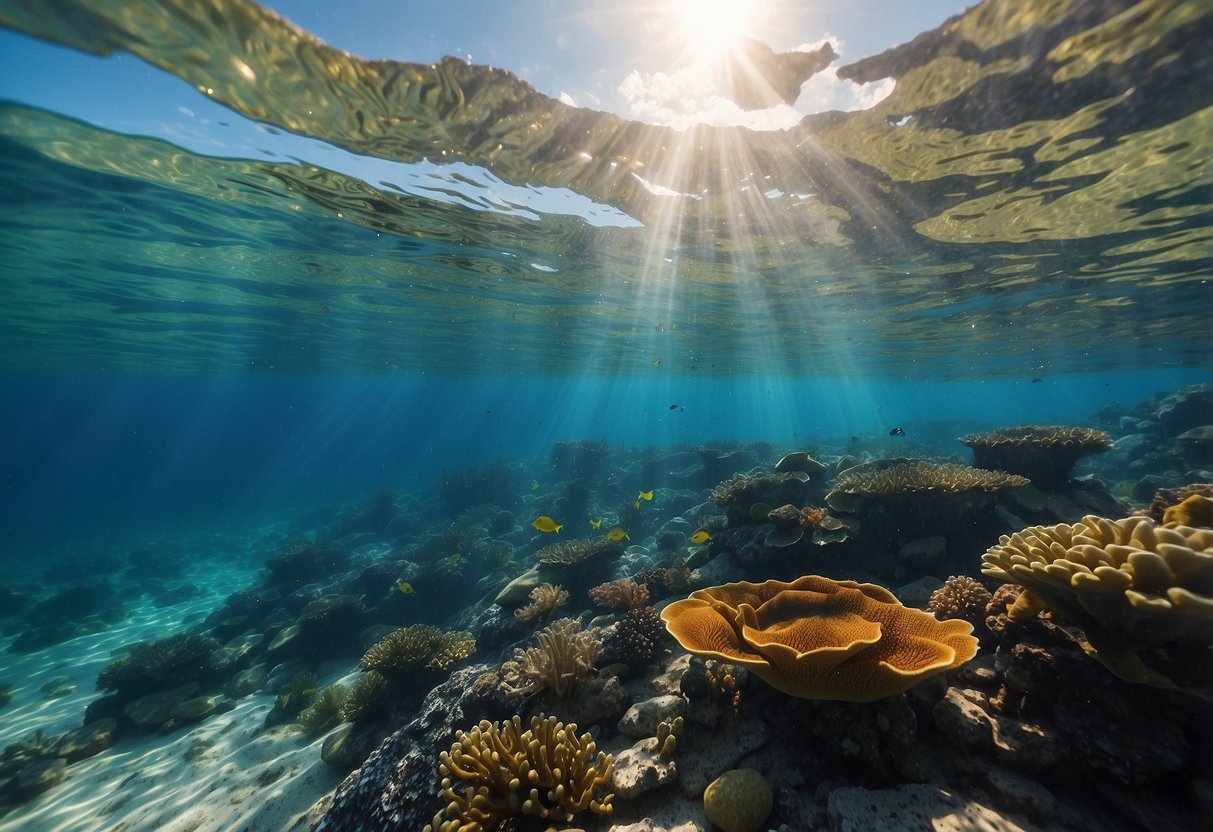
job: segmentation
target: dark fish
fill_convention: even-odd
[[[1038,377],[1031,379],[1031,383],[1035,384],[1036,383],[1041,383],[1042,379]]]
[[[669,405],[669,410],[672,411],[676,410],[685,411],[685,407],[682,406],[676,403]]]
[[[905,431],[900,427],[896,427],[889,431],[889,436],[905,436]]]

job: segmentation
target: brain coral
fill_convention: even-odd
[[[990,591],[978,581],[968,576],[951,576],[941,587],[933,592],[928,601],[927,610],[940,619],[963,619],[973,623],[981,621],[984,616],[986,607],[992,597]]]
[[[705,791],[703,797],[705,815],[712,824],[725,832],[760,832],[774,805],[773,792],[768,782],[758,771],[751,769],[734,769],[725,772],[709,785]]]
[[[975,466],[1020,474],[1027,477],[1040,488],[1063,487],[1068,481],[1070,472],[1076,462],[1083,457],[1112,449],[1111,437],[1103,431],[1076,427],[1027,425],[1003,428],[988,432],[966,435],[958,440],[973,449]]]
[[[1131,517],[1115,521],[1088,515],[1080,523],[1028,528],[1003,538],[983,556],[983,574],[1023,586],[1026,590],[1010,612],[1043,605],[1083,629],[1088,643],[1083,646],[1115,673],[1129,680],[1174,688],[1174,684],[1145,665],[1140,655],[1144,648],[1167,642],[1194,639],[1206,642],[1213,638],[1213,530],[1185,527],[1163,528],[1147,517]]]
[[[484,720],[469,732],[460,731],[449,752],[441,752],[439,771],[442,777],[442,798],[447,806],[425,828],[426,832],[494,832],[505,827],[509,820],[526,816],[544,820],[549,828],[562,827],[587,808],[596,815],[610,814],[613,795],[599,796],[611,779],[613,764],[612,756],[598,751],[590,734],[577,735],[577,724],[565,724],[552,717],[532,717],[529,729],[524,731],[521,718],[517,716],[500,724]],[[459,792],[455,784],[462,780],[469,784]]]
[[[969,623],[957,620],[939,621],[928,613],[903,607],[889,591],[878,586],[809,575],[788,583],[773,580],[760,584],[740,582],[704,589],[666,607],[661,614],[670,633],[691,653],[744,666],[777,689],[800,698],[866,702],[905,691],[925,678],[961,665],[975,655],[978,646]]]

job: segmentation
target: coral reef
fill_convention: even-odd
[[[961,665],[975,655],[977,647],[971,625],[962,621],[939,621],[930,614],[902,606],[892,594],[882,587],[809,575],[788,583],[770,580],[762,584],[738,582],[696,591],[687,599],[670,604],[661,613],[668,630],[689,652],[742,665],[772,686],[794,697],[860,702],[873,701],[908,689],[926,678]]]
[[[441,795],[447,807],[425,828],[427,832],[493,832],[518,817],[533,817],[545,821],[550,828],[554,824],[567,823],[584,810],[600,815],[610,814],[612,794],[600,794],[611,780],[612,756],[598,750],[590,734],[577,735],[577,725],[560,723],[555,717],[532,717],[529,729],[524,730],[521,716],[499,723],[483,721],[469,732],[459,731],[454,744],[440,755]]]
[[[377,671],[373,671],[362,674],[354,685],[342,704],[339,715],[344,722],[368,722],[386,715],[391,709],[391,692],[389,684],[385,676]]]
[[[1208,528],[1213,526],[1213,498],[1199,494],[1191,494],[1180,502],[1165,509],[1163,515],[1163,525],[1168,527],[1183,526]]]
[[[598,605],[605,608],[618,611],[639,609],[647,604],[649,596],[647,584],[628,579],[624,579],[598,585],[589,590],[589,597]]]
[[[1053,490],[1067,486],[1072,468],[1080,458],[1111,450],[1112,440],[1106,432],[1089,428],[1028,425],[1002,428],[993,431],[966,435],[958,440],[973,450],[974,465],[980,468],[1007,472],[1027,477],[1039,488]]]
[[[393,631],[367,651],[360,663],[363,670],[380,672],[386,676],[402,676],[421,668],[444,671],[471,655],[475,650],[475,640],[470,633],[462,631],[446,631],[430,625],[412,625]]]
[[[788,503],[803,503],[811,500],[813,489],[810,476],[802,471],[792,471],[777,473],[756,469],[748,472],[735,474],[712,489],[709,498],[712,503],[729,509],[729,518],[735,522],[748,514],[751,507],[757,504],[772,506]],[[760,518],[753,522],[764,522]],[[769,508],[761,513],[766,514]]]
[[[606,537],[566,541],[547,546],[537,551],[536,558],[540,563],[560,567],[569,567],[604,558],[618,556],[624,548],[621,542],[613,541]]]
[[[1162,528],[1149,518],[1131,517],[1115,521],[1088,515],[1080,523],[1028,528],[1010,536],[1005,536],[982,557],[984,575],[1021,585],[1026,589],[1009,612],[1011,619],[1030,617],[1021,613],[1045,607],[1084,630],[1083,648],[1122,678],[1162,687],[1176,687],[1172,680],[1149,667],[1142,657],[1147,648],[1168,642],[1192,640],[1208,643],[1213,637],[1213,530],[1186,527]]]
[[[836,479],[834,488],[826,499],[832,503],[843,494],[863,497],[898,495],[917,492],[943,493],[973,491],[995,491],[1003,488],[1027,485],[1028,480],[1020,476],[955,464],[898,458],[857,465],[839,474]]]
[[[112,662],[99,673],[95,688],[100,691],[115,691],[127,697],[179,685],[188,680],[195,680],[205,675],[209,657],[218,645],[214,640],[196,635],[176,635],[157,641],[137,644],[129,654]]]
[[[927,604],[927,610],[941,620],[952,619],[963,619],[974,625],[983,624],[986,613],[986,608],[992,597],[991,592],[977,580],[967,576],[950,576],[941,587],[932,593]]]
[[[294,543],[268,560],[265,564],[270,573],[266,583],[285,585],[297,585],[306,583],[320,576],[334,573],[345,567],[347,556],[341,549],[309,542]]]
[[[537,646],[515,649],[513,660],[505,662],[501,668],[503,689],[511,699],[518,699],[550,689],[557,698],[571,696],[579,682],[591,674],[602,643],[596,632],[582,629],[580,620],[567,618],[556,621],[536,634]]]
[[[523,621],[546,620],[559,607],[567,603],[569,599],[569,594],[563,587],[549,583],[544,583],[533,588],[530,593],[531,603],[515,611],[515,616]]]
[[[626,612],[615,626],[614,631],[607,640],[604,655],[611,660],[618,661],[631,666],[642,666],[654,657],[656,648],[664,632],[664,627],[656,610],[651,607],[640,607]]]
[[[1180,504],[1190,496],[1195,495],[1213,498],[1213,483],[1191,483],[1178,488],[1168,488],[1158,489],[1154,494],[1147,508],[1137,513],[1148,517],[1158,524],[1164,523],[1167,509]]]
[[[297,721],[306,733],[313,735],[323,734],[341,722],[345,704],[350,694],[350,689],[344,685],[336,684],[321,690],[309,705],[300,712]]]

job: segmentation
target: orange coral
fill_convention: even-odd
[[[647,585],[628,579],[605,583],[590,589],[588,593],[591,599],[598,605],[614,610],[629,610],[641,608],[647,604],[649,595]]]
[[[800,522],[805,525],[815,528],[819,527],[827,515],[827,509],[820,507],[805,506],[800,512]]]
[[[773,580],[760,584],[740,582],[699,590],[661,611],[668,630],[690,653],[742,665],[782,692],[801,698],[865,702],[897,694],[936,674],[959,666],[973,657],[978,647],[969,623],[959,620],[939,621],[929,613],[903,607],[889,591],[879,586],[809,575],[788,583]]]

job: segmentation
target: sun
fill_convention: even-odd
[[[714,64],[722,62],[751,35],[757,4],[752,0],[670,0],[671,9],[675,16],[681,37],[692,52],[696,63]]]

